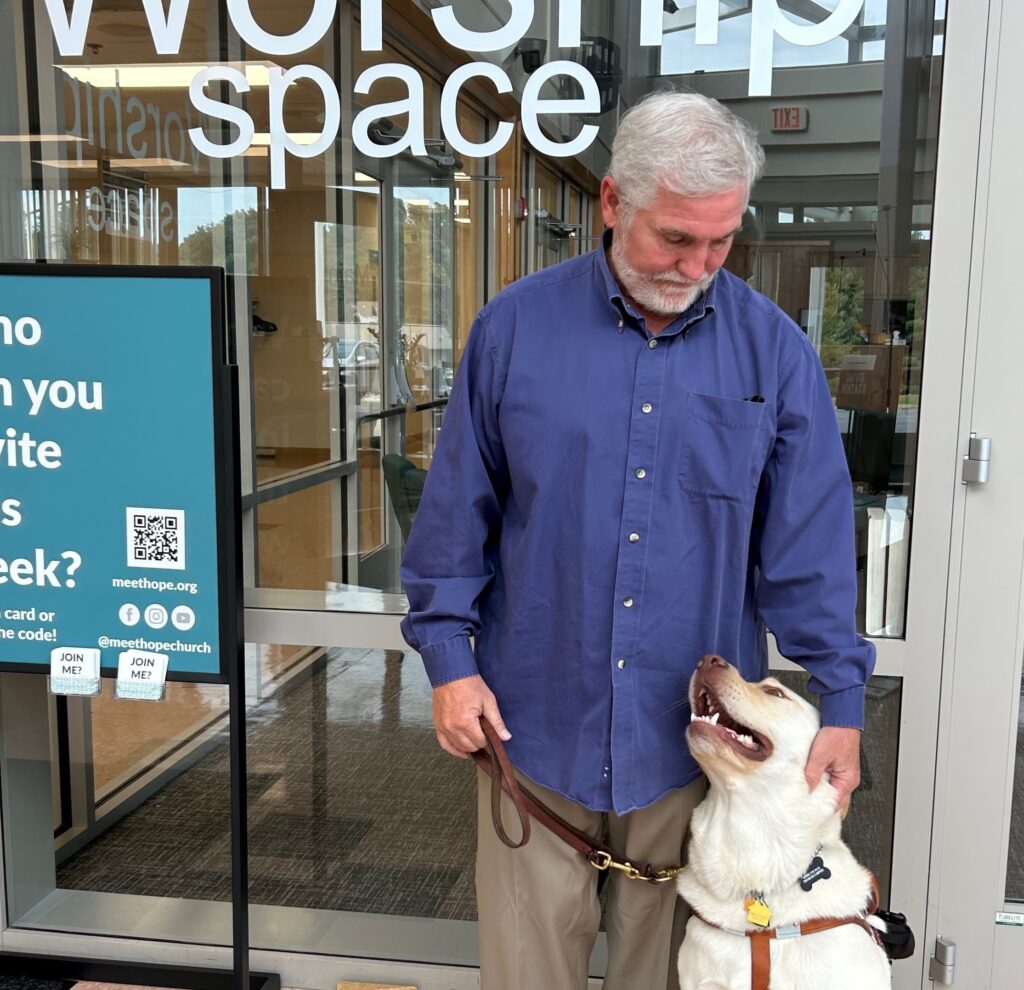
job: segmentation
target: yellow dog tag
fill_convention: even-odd
[[[771,908],[763,901],[751,898],[747,898],[744,903],[747,913],[747,918],[748,922],[762,928],[766,928],[770,927],[772,916]]]

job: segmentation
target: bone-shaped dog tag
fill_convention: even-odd
[[[747,913],[747,919],[749,923],[762,928],[766,928],[770,927],[772,916],[771,908],[763,901],[758,899],[749,898],[744,902]]]
[[[815,856],[812,861],[808,869],[800,878],[799,884],[802,890],[806,892],[810,891],[815,883],[820,880],[828,880],[831,876],[831,872],[824,864],[821,856]]]

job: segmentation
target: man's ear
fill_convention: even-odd
[[[622,206],[622,198],[616,183],[611,176],[605,176],[601,182],[600,191],[600,202],[603,220],[606,227],[613,228],[618,224]]]

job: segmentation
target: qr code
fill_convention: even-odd
[[[127,566],[162,569],[185,570],[185,511],[176,509],[129,507],[126,510]]]

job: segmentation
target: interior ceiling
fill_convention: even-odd
[[[151,57],[154,53],[148,22],[140,0],[94,0],[92,16],[90,18],[89,41],[94,31],[113,37],[131,35],[142,40]],[[258,25],[273,34],[286,35],[295,32],[307,22],[311,8],[309,2],[289,3],[278,0],[253,0],[251,5]],[[191,0],[186,18],[184,37],[205,35],[208,21],[207,0]]]

